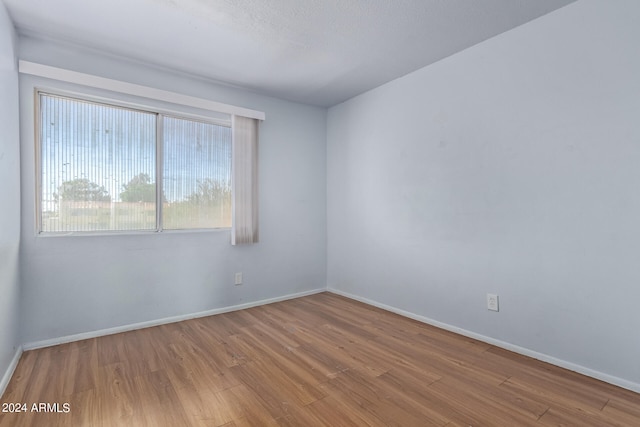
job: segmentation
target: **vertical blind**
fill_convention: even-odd
[[[163,117],[163,187],[164,191],[163,228],[168,229],[210,228],[231,227],[231,128],[213,124],[171,117]]]
[[[232,245],[257,243],[259,239],[258,204],[258,120],[234,115],[232,119],[233,139],[233,212]]]
[[[155,197],[142,203],[120,203],[124,188],[137,176],[145,176],[151,186],[155,181],[156,114],[51,95],[40,94],[41,221],[41,232],[54,232],[117,230],[147,230],[156,228],[155,216],[147,214],[155,211]]]
[[[50,94],[40,93],[40,231],[45,232],[109,231],[216,228],[230,227],[232,223],[232,133],[229,126],[133,109]],[[157,165],[158,147],[160,151],[160,159]]]

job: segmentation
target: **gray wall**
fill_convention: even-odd
[[[329,287],[602,373],[640,390],[640,309],[640,50],[640,2],[633,0],[608,1],[582,0],[328,110],[328,283]],[[485,297],[488,292],[500,294],[500,313],[487,311]]]
[[[15,35],[12,23],[6,11],[4,4],[0,1],[0,200],[3,207],[0,211],[0,381],[10,365],[18,344],[19,280],[20,206],[20,153],[18,119],[18,77],[16,68],[15,45]]]
[[[81,237],[35,237],[34,211],[33,85],[66,88],[70,86],[20,75],[22,148],[23,207],[21,264],[22,268],[22,341],[27,343],[225,307],[324,288],[326,283],[326,110],[274,99],[180,75],[80,49],[21,36],[19,50],[21,59],[177,92],[253,109],[265,111],[267,119],[260,127],[260,209],[261,243],[244,247],[230,246],[230,231],[164,233],[160,234]],[[234,272],[244,272],[244,285],[234,287]]]

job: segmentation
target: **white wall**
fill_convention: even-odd
[[[164,71],[79,49],[21,36],[19,50],[20,59],[32,61],[210,99],[216,101],[263,111],[267,118],[260,127],[260,210],[261,242],[255,246],[231,247],[229,231],[88,237],[35,237],[34,228],[33,85],[64,87],[69,86],[24,75],[20,75],[23,185],[22,270],[22,341],[28,343],[220,308],[324,288],[326,284],[326,110],[278,100]],[[244,285],[234,286],[234,272],[244,272]]]
[[[15,54],[15,35],[12,23],[2,2],[0,0],[0,199],[3,207],[0,211],[0,394],[2,390],[2,380],[10,365],[15,354],[18,343],[19,289],[19,263],[20,213],[20,153],[18,119],[18,79]]]
[[[640,25],[640,2],[629,0],[610,1],[582,0],[328,110],[328,283],[329,287],[567,362],[640,391],[640,261]],[[488,292],[500,294],[501,311],[497,313],[487,311],[485,297]]]

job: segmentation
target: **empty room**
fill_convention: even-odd
[[[0,427],[61,426],[640,426],[640,2],[633,0],[273,0],[0,0]]]

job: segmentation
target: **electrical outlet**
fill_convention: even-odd
[[[487,309],[489,310],[498,312],[499,310],[499,304],[498,295],[494,294],[487,294]]]
[[[242,285],[243,281],[243,276],[241,272],[237,272],[239,273],[235,273],[235,286]]]

